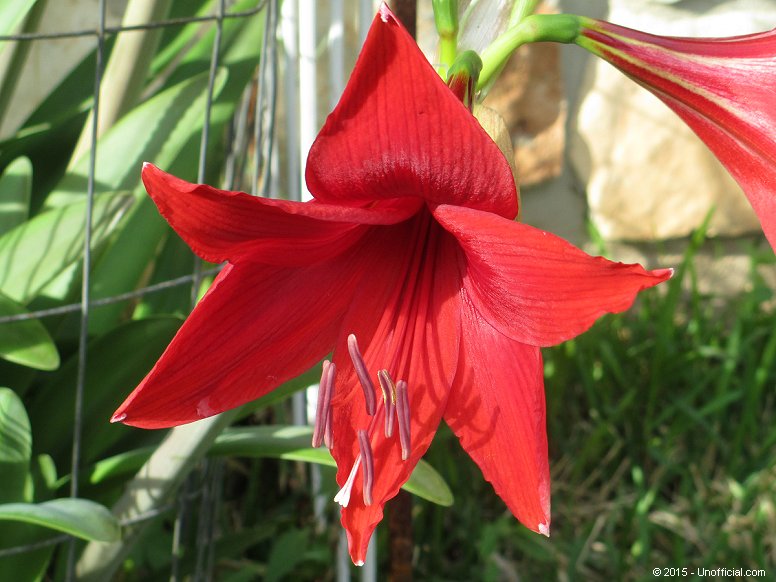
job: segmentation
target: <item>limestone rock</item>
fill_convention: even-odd
[[[590,87],[582,101],[576,119],[576,135],[572,137],[570,160],[586,188],[591,219],[603,237],[608,239],[653,240],[685,236],[700,225],[711,208],[716,208],[709,229],[710,234],[736,235],[759,228],[757,220],[741,190],[709,150],[681,120],[655,97],[605,62],[592,64]]]
[[[569,153],[573,167],[586,188],[591,220],[605,239],[652,240],[685,236],[700,225],[709,211],[715,209],[708,234],[731,236],[760,230],[759,223],[741,190],[713,155],[685,124],[658,99],[603,61],[591,59],[572,125]],[[738,1],[716,3],[714,7],[691,0],[668,4],[654,0],[614,0],[608,20],[657,34],[684,36],[728,36],[766,29],[776,23],[776,1],[760,0],[757,4],[771,6],[769,26],[763,12],[751,13]]]
[[[512,137],[519,182],[525,186],[541,182],[559,175],[562,168],[565,143],[565,127],[567,115],[567,101],[565,97],[560,64],[560,46],[556,44],[540,43],[521,47],[512,57],[485,100],[485,105],[494,109],[502,115]]]

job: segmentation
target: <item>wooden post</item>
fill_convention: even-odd
[[[417,7],[417,0],[393,0],[389,3],[394,13],[413,37],[417,36],[416,35]]]
[[[388,511],[390,571],[390,582],[411,582],[413,578],[412,562],[414,545],[411,513],[412,507],[412,496],[404,490],[400,490],[397,496],[388,503]],[[390,4],[395,14],[412,36],[416,38],[417,4],[416,0],[392,0]]]

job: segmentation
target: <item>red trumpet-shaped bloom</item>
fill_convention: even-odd
[[[776,29],[762,33],[726,38],[680,38],[655,36],[602,21],[580,18],[581,28],[577,43],[611,63],[661,99],[688,124],[720,160],[744,190],[758,217],[769,242],[776,250]]]
[[[515,183],[505,156],[440,79],[401,25],[384,6],[375,20],[342,99],[325,124],[309,154],[306,178],[315,200],[305,203],[264,199],[185,182],[146,164],[142,181],[164,217],[195,252],[208,261],[228,263],[146,378],[118,409],[112,420],[139,427],[158,428],[192,422],[260,397],[332,353],[332,364],[325,363],[320,392],[323,399],[314,441],[328,443],[337,462],[343,525],[348,531],[352,561],[363,562],[370,534],[382,517],[384,503],[398,492],[425,451],[443,417],[518,519],[535,531],[550,532],[549,483],[541,347],[556,344],[585,331],[600,314],[628,309],[638,291],[668,279],[670,270],[651,271],[590,256],[551,234],[513,221],[518,209]]]

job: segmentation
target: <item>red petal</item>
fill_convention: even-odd
[[[211,262],[236,261],[243,259],[282,266],[311,264],[334,256],[352,244],[366,230],[360,225],[375,224],[392,224],[405,219],[417,210],[418,205],[409,200],[387,203],[369,208],[346,207],[258,198],[244,193],[219,190],[206,185],[195,185],[168,174],[149,164],[144,164],[142,176],[146,188],[162,215],[198,255]]]
[[[348,507],[342,509],[342,523],[348,533],[350,553],[355,564],[364,560],[369,539],[377,523],[382,519],[384,503],[396,494],[428,447],[439,424],[456,367],[459,337],[459,277],[456,264],[454,240],[427,216],[419,218],[386,241],[400,240],[405,242],[400,252],[387,253],[354,296],[353,304],[344,321],[342,332],[334,356],[339,371],[332,408],[334,412],[334,446],[332,453],[338,464],[337,482],[343,486],[359,452],[355,431],[368,428],[372,419],[366,414],[363,396],[345,345],[347,335],[353,333],[357,336],[367,367],[377,385],[377,371],[386,368],[395,381],[407,380],[411,415],[411,452],[408,460],[402,461],[398,430],[388,440],[384,436],[384,407],[379,403],[371,440],[374,453],[375,483],[372,492],[373,503],[368,507],[363,502],[362,474],[357,475]],[[378,402],[382,403],[382,396],[378,388]]]
[[[609,22],[593,19],[583,19],[583,24],[586,28],[582,32],[586,35],[601,33],[615,39],[619,38],[629,42],[635,41],[633,48],[640,51],[640,46],[649,45],[659,46],[663,49],[677,53],[702,57],[710,57],[742,59],[772,58],[776,52],[776,29],[755,33],[729,37],[705,38],[661,36],[651,34],[621,26]]]
[[[326,122],[310,151],[306,171],[307,186],[318,200],[334,204],[360,204],[377,199],[417,196],[432,202],[455,204],[488,210],[513,219],[517,212],[516,189],[509,165],[499,149],[461,102],[456,99],[427,61],[414,41],[384,5],[371,27],[361,54],[341,100]]]
[[[359,252],[346,254],[336,260],[309,267],[295,269],[271,267],[249,264],[228,265],[186,321],[153,369],[115,413],[112,420],[144,428],[161,428],[192,422],[235,407],[264,395],[285,381],[302,373],[322,358],[334,345],[341,318],[362,275],[375,257]]]
[[[776,250],[776,143],[772,136],[776,134],[776,117],[767,139],[770,149],[775,150],[766,156],[762,148],[755,148],[745,141],[741,140],[693,109],[667,95],[655,92],[661,99],[690,126],[722,163],[742,188],[759,219],[765,235],[773,249]],[[776,96],[770,109],[772,113],[776,107]]]
[[[550,513],[550,481],[545,420],[545,404],[542,360],[539,348],[519,343],[502,335],[481,318],[477,310],[467,298],[463,303],[461,355],[459,359],[458,372],[448,401],[445,420],[459,438],[463,447],[478,465],[484,476],[518,519],[531,530],[549,535]]]
[[[722,162],[744,190],[760,220],[771,246],[776,248],[776,141],[776,77],[773,72],[776,55],[776,29],[763,33],[720,39],[702,39],[663,37],[644,33],[604,22],[590,20],[579,43],[619,68],[657,96],[676,112],[698,135]]]
[[[446,229],[456,236],[465,254],[466,272],[463,285],[477,309],[498,331],[519,342],[536,346],[550,346],[571,338],[588,329],[600,315],[624,311],[632,304],[637,292],[670,278],[672,270],[645,271],[640,265],[616,263],[600,257],[592,257],[560,238],[549,233],[481,211],[453,206],[438,206],[433,214]]]

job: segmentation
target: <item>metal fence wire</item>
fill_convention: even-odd
[[[51,31],[35,30],[35,11],[46,10],[46,2],[40,2],[13,34],[0,35],[0,55],[4,47],[86,38],[94,40],[94,85],[89,120],[81,142],[88,155],[80,302],[13,315],[0,316],[0,334],[3,324],[70,314],[78,315],[78,361],[73,414],[70,497],[78,497],[83,468],[84,389],[89,358],[89,323],[95,309],[137,300],[173,288],[191,286],[192,307],[204,278],[214,274],[218,269],[203,270],[201,260],[192,260],[192,273],[106,297],[92,298],[93,211],[97,189],[96,177],[101,161],[99,141],[104,130],[102,112],[106,72],[117,56],[109,48],[123,34],[200,24],[199,37],[214,28],[197,168],[197,182],[205,182],[211,138],[213,101],[222,54],[222,32],[228,20],[263,19],[263,42],[255,48],[255,71],[227,128],[221,187],[247,190],[256,195],[275,196],[282,191],[291,199],[308,199],[303,180],[303,160],[321,124],[323,115],[337,100],[375,10],[375,0],[337,0],[321,3],[311,0],[257,0],[253,1],[215,0],[201,3],[210,9],[184,18],[165,17],[175,0],[81,0],[97,11],[97,28]],[[195,580],[213,580],[214,573],[215,519],[222,496],[223,462],[213,460],[200,462],[178,490],[177,497],[122,518],[121,525],[127,528],[167,515],[177,514],[171,551],[171,580],[181,580],[180,560],[187,521],[197,520]],[[1,559],[53,545],[67,545],[66,580],[82,579],[78,564],[83,545],[68,535],[58,535],[41,542],[0,549]],[[144,5],[139,13],[154,16],[143,21],[131,20],[130,12]],[[337,580],[349,580],[347,565],[339,570]],[[367,567],[361,579],[373,579],[374,571]],[[109,18],[109,13],[123,15],[122,22]],[[0,108],[6,104],[0,87]],[[318,77],[321,69],[327,72],[323,81]]]

